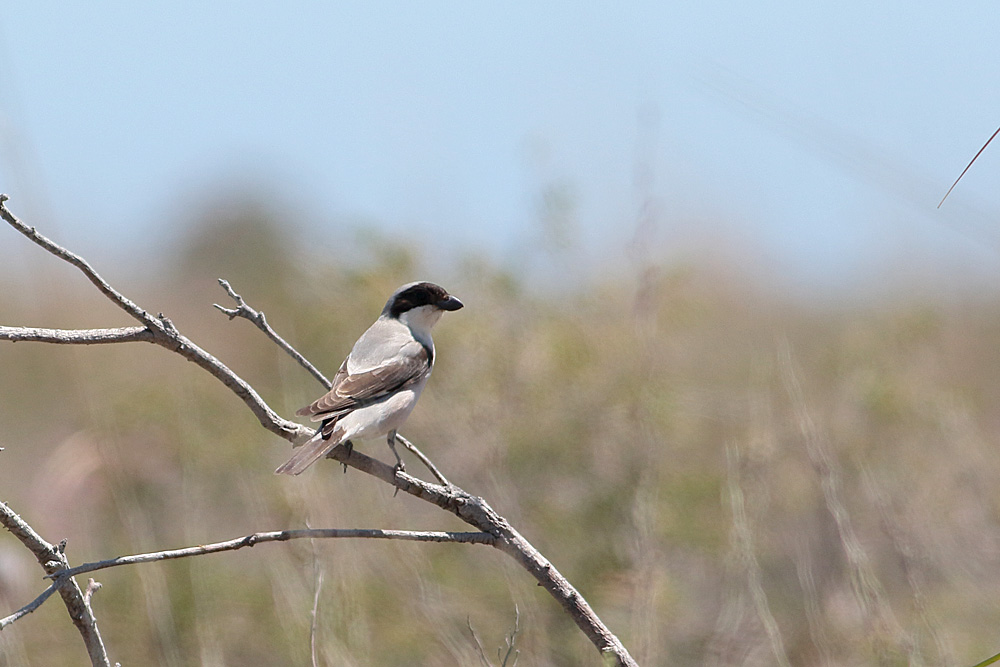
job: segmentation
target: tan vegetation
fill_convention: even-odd
[[[486,497],[574,583],[642,665],[968,665],[1000,650],[1000,548],[997,438],[1000,392],[1000,298],[987,294],[963,301],[909,296],[828,307],[785,301],[740,275],[668,266],[636,280],[596,276],[574,289],[544,290],[478,259],[448,270],[441,279],[468,307],[434,332],[439,355],[434,376],[404,431],[461,487]],[[152,345],[62,347],[6,342],[0,348],[0,480],[4,498],[50,541],[66,537],[72,562],[217,541],[261,530],[312,527],[465,530],[459,521],[330,461],[293,480],[270,472],[287,456],[287,444],[261,429],[242,404],[205,374]],[[321,665],[480,665],[469,621],[493,662],[519,611],[518,665],[597,665],[593,646],[525,573],[495,551],[478,546],[339,540],[262,545],[232,553],[99,572],[94,607],[113,660],[135,665],[309,664],[309,633],[318,572],[322,574],[315,636]],[[240,373],[282,414],[289,415],[320,393],[321,387],[245,321],[230,321],[210,307],[226,299],[214,279],[224,277],[323,370],[334,369],[395,286],[415,278],[435,278],[419,256],[372,238],[367,261],[344,267],[320,259],[266,217],[246,213],[192,233],[170,260],[143,272],[98,268],[129,295],[168,315],[193,339]],[[33,261],[28,282],[0,275],[3,324],[80,328],[130,324],[67,269]],[[50,603],[0,634],[0,665],[80,664],[85,652],[62,607]],[[0,598],[8,614],[40,592],[40,571],[19,543],[0,539]],[[384,443],[368,443],[365,452],[391,461]]]

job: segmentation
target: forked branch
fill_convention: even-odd
[[[338,446],[328,456],[454,514],[481,532],[468,540],[489,544],[512,557],[544,587],[573,619],[610,665],[637,665],[620,641],[604,624],[587,602],[562,574],[482,498],[470,494],[448,482],[426,456],[419,455],[442,484],[424,481],[358,452]],[[266,429],[293,443],[314,434],[313,430],[282,418],[268,406],[252,387],[222,363],[181,334],[164,315],[152,316],[112,287],[82,258],[51,241],[20,221],[6,207],[7,195],[0,195],[0,217],[32,241],[54,255],[78,267],[103,294],[143,326],[117,329],[81,330],[50,330],[0,326],[0,340],[79,344],[122,342],[151,342],[178,353],[210,373],[240,397]],[[217,545],[215,551],[204,551],[205,546],[111,560],[70,569],[64,555],[39,537],[47,574],[56,576],[51,589],[79,600],[89,612],[89,607],[72,575],[112,566],[189,556],[250,546],[250,536]],[[301,363],[306,360],[272,330],[262,315],[248,306],[226,283],[222,284],[237,303],[237,309],[218,308],[231,317],[241,316],[253,321],[273,340]],[[252,542],[264,541],[259,535],[270,535],[269,541],[280,541],[296,531],[259,534]],[[317,371],[309,370],[326,387],[330,383]],[[26,613],[27,607],[40,605],[45,599],[34,601],[14,615]],[[50,566],[53,552],[58,555]]]
[[[270,327],[263,312],[255,310],[246,304],[242,296],[235,292],[227,280],[219,279],[219,283],[227,293],[237,304],[236,308],[228,309],[218,304],[213,304],[213,306],[228,316],[230,320],[236,317],[242,317],[252,322],[260,329],[274,342],[293,358],[327,389],[332,388],[332,383],[309,361],[289,344]]]
[[[478,532],[410,531],[373,529],[299,529],[282,531],[260,532],[217,543],[119,557],[85,564],[47,575],[57,586],[68,577],[114,567],[161,561],[231,551],[270,542],[282,542],[298,539],[314,539],[359,538],[467,544],[493,544],[496,538],[486,533]]]
[[[97,625],[96,620],[88,600],[74,578],[66,577],[48,591],[31,603],[14,614],[15,618],[0,625],[0,629],[41,605],[52,593],[58,590],[74,624],[84,640],[92,665],[110,667],[109,659]],[[68,561],[64,553],[64,544],[53,545],[46,541],[19,516],[4,503],[0,501],[0,523],[26,547],[30,550],[47,574],[55,574],[68,568]]]
[[[311,435],[312,430],[284,419],[269,407],[251,386],[217,359],[178,332],[170,320],[161,314],[153,316],[115,289],[99,275],[91,265],[81,257],[55,243],[18,219],[6,206],[8,196],[0,193],[0,218],[45,250],[76,267],[111,301],[144,326],[136,328],[67,331],[23,328],[19,327],[0,327],[0,340],[32,340],[42,342],[92,344],[96,343],[141,341],[154,343],[179,354],[209,372],[237,395],[249,408],[265,428],[285,439],[293,442]],[[122,340],[109,340],[116,335],[122,336]]]

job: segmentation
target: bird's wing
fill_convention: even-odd
[[[347,371],[347,361],[344,362],[332,381],[333,385],[329,392],[308,406],[298,410],[296,414],[300,416],[310,416],[314,422],[341,415],[360,405],[374,401],[420,380],[430,372],[431,366],[428,350],[422,345],[414,341],[401,349],[399,354],[370,370],[364,372],[352,374]]]

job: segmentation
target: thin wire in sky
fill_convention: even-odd
[[[948,190],[936,208],[940,208],[944,202],[961,179],[980,155],[998,134],[1000,134],[1000,129],[999,127],[980,149],[961,173]]]

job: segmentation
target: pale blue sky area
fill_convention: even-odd
[[[955,177],[1000,123],[1000,59],[995,55],[1000,16],[996,3],[719,1],[692,3],[452,3],[319,2],[23,3],[7,5],[0,29],[0,190],[12,195],[11,208],[80,250],[100,254],[154,248],[188,219],[183,209],[236,182],[273,192],[277,203],[307,220],[336,258],[345,226],[367,221],[386,232],[420,240],[427,253],[488,248],[499,261],[517,268],[539,240],[542,193],[554,193],[577,253],[609,265],[625,257],[643,200],[654,202],[652,223],[640,237],[651,258],[673,258],[694,246],[715,262],[749,253],[788,281],[835,288],[871,279],[884,267],[923,269],[1000,285],[1000,144],[987,150],[939,212],[934,206]],[[17,240],[4,232],[0,249]]]

